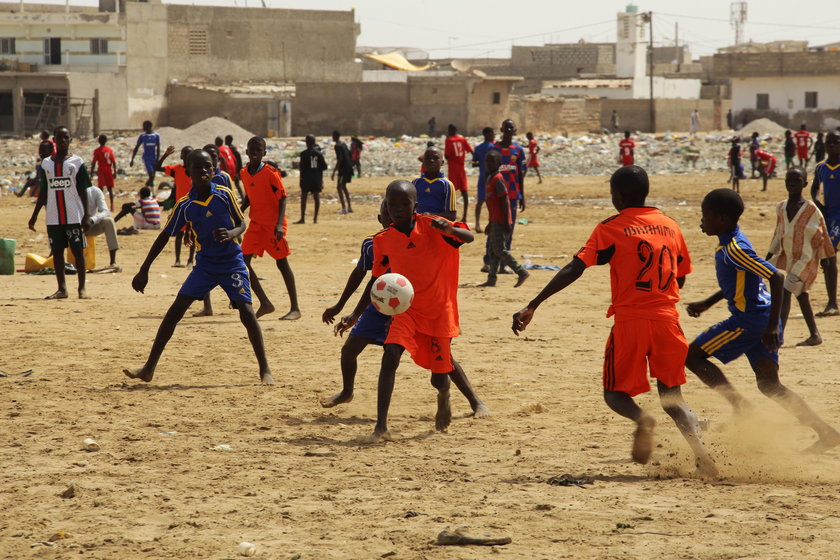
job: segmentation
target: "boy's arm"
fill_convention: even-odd
[[[586,268],[585,263],[576,256],[564,267],[555,276],[526,307],[513,315],[512,331],[518,336],[520,332],[524,330],[531,321],[536,310],[541,303],[556,293],[564,289],[578,279],[582,275]]]
[[[146,258],[137,273],[132,280],[132,288],[136,291],[143,293],[148,281],[148,273],[151,265],[160,253],[166,246],[170,236],[167,230],[163,229],[159,234],[150,248]]]
[[[698,317],[715,304],[724,298],[723,292],[720,290],[704,300],[697,302],[688,303],[686,307],[690,317]]]
[[[244,213],[246,209],[250,206],[250,201],[247,195],[247,193],[242,200],[240,207],[240,211]]]
[[[524,151],[520,160],[517,165],[517,169],[519,180],[519,192],[520,198],[518,199],[519,211],[521,212],[525,211],[526,207],[525,200],[525,193],[524,189],[525,185],[525,178],[527,169],[525,165]]]
[[[116,157],[114,153],[112,151],[111,165],[114,177],[116,177],[118,172],[118,167],[116,161]]]
[[[471,243],[474,239],[474,233],[468,229],[457,227],[450,221],[442,218],[437,217],[432,219],[431,223],[432,227],[439,230],[445,234],[456,238],[463,243]]]
[[[29,230],[36,231],[35,226],[38,215],[42,207],[46,205],[47,201],[47,191],[48,185],[45,172],[42,169],[38,171],[39,175],[40,187],[38,197],[31,217],[28,224]]]
[[[761,336],[762,342],[770,352],[774,352],[778,350],[780,346],[780,334],[779,325],[780,315],[784,291],[784,275],[777,269],[769,279],[771,298],[771,302],[770,315],[767,326]]]
[[[367,274],[367,271],[354,267],[346,282],[344,289],[337,303],[333,306],[329,307],[323,312],[322,317],[323,323],[332,324],[336,315],[343,309],[350,297],[359,287]]]
[[[88,202],[87,189],[92,186],[92,183],[86,167],[83,163],[76,174],[76,187],[83,206],[82,231],[86,231],[90,228],[91,223],[88,206]]]
[[[342,334],[353,326],[361,315],[371,302],[370,295],[370,291],[377,277],[371,277],[362,293],[356,306],[350,315],[343,317],[335,327],[334,330],[334,334],[342,336]]]
[[[138,141],[137,144],[136,144],[131,156],[129,166],[132,167],[137,153],[140,146],[140,141],[138,137]]]
[[[283,226],[285,215],[287,199],[284,195],[279,201],[278,219],[275,228],[275,237],[278,241],[282,240],[284,235]]]
[[[175,146],[168,146],[164,152],[162,156],[157,159],[155,167],[156,171],[162,172],[166,173],[163,167],[163,163],[168,156],[175,152]]]
[[[810,193],[811,191],[811,197],[813,201],[817,206],[821,213],[825,214],[825,209],[822,203],[818,200],[821,182],[819,174],[815,173],[812,183]]]

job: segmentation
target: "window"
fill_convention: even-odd
[[[62,63],[61,58],[61,38],[44,38],[44,63],[47,65],[59,65]]]
[[[496,105],[501,103],[501,96],[500,92],[493,92],[492,97],[492,104]]]
[[[805,108],[813,109],[818,107],[818,92],[805,92]]]
[[[756,109],[761,110],[765,110],[769,109],[769,94],[756,94]]]
[[[15,42],[15,38],[0,38],[0,54],[9,55],[16,54]]]
[[[90,53],[95,55],[108,54],[108,40],[101,38],[94,38],[90,40]]]
[[[208,55],[208,46],[207,31],[203,29],[190,29],[188,33],[188,55]]]

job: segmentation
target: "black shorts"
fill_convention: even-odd
[[[301,184],[301,189],[303,193],[309,193],[316,194],[322,192],[323,188],[323,184],[317,185],[305,185]]]
[[[62,252],[68,247],[73,251],[86,249],[86,238],[83,234],[82,229],[80,224],[62,224],[60,225],[47,225],[47,231],[50,247],[54,255],[58,252]]]
[[[353,172],[352,168],[349,170],[339,170],[337,174],[340,181],[342,181],[345,183],[351,183],[353,176]]]

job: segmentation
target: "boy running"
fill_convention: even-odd
[[[259,365],[259,373],[262,383],[270,386],[274,383],[266,357],[262,333],[252,307],[248,272],[236,237],[242,234],[246,227],[231,190],[211,183],[214,167],[211,156],[205,150],[195,150],[188,158],[187,165],[193,186],[188,196],[179,200],[166,225],[156,239],[139,271],[132,281],[132,287],[142,294],[148,282],[149,270],[155,259],[165,247],[170,237],[175,235],[188,223],[196,235],[198,249],[196,263],[166,314],[159,328],[146,363],[140,369],[124,369],[124,374],[130,378],[148,382],[152,381],[159,360],[178,323],[192,303],[203,298],[216,286],[221,286],[239,312],[240,318],[247,331]]]
[[[715,253],[715,267],[720,290],[705,300],[687,304],[689,316],[698,317],[721,299],[726,299],[731,317],[707,329],[690,344],[686,364],[703,382],[726,398],[737,412],[744,411],[749,404],[729,382],[719,367],[708,359],[712,356],[726,364],[742,355],[746,355],[754,372],[759,390],[796,416],[799,421],[817,431],[818,441],[805,451],[819,453],[840,445],[840,434],[817,416],[800,397],[781,384],[779,377],[779,363],[778,352],[782,342],[780,319],[784,287],[784,277],[773,265],[757,256],[749,240],[739,227],[738,221],[745,207],[740,196],[730,189],[716,189],[707,194],[702,203],[701,229],[707,236],[718,236],[718,247]],[[765,280],[770,283],[770,294],[766,289]]]
[[[139,136],[130,160],[129,166],[133,167],[134,162],[137,152],[142,144],[143,150],[142,158],[148,177],[145,185],[151,188],[154,195],[155,166],[160,154],[160,135],[156,132],[152,131],[152,122],[147,120],[143,122],[143,128],[144,132]]]
[[[56,147],[55,153],[41,162],[40,181],[40,191],[28,225],[29,229],[34,231],[38,215],[42,207],[46,206],[46,219],[47,233],[53,258],[58,288],[56,292],[45,298],[51,300],[68,298],[68,293],[65,276],[65,249],[69,247],[75,258],[79,283],[78,294],[80,299],[88,299],[85,288],[86,268],[84,253],[86,239],[83,234],[90,226],[87,199],[87,188],[92,185],[87,169],[82,159],[78,156],[68,153],[71,140],[69,130],[61,125],[52,132]]]
[[[653,447],[654,418],[635,403],[632,397],[650,390],[647,373],[656,378],[662,406],[675,423],[694,451],[699,468],[705,475],[716,476],[717,470],[701,441],[699,425],[695,414],[682,399],[681,387],[686,381],[684,366],[687,344],[680,325],[676,304],[687,274],[691,272],[691,260],[679,226],[658,209],[644,206],[649,190],[649,181],[646,172],[638,166],[623,166],[610,178],[610,190],[613,203],[619,214],[601,222],[575,256],[524,309],[514,314],[512,329],[517,335],[528,326],[540,304],[581,277],[586,267],[610,263],[612,302],[606,316],[615,316],[615,322],[606,346],[603,371],[604,398],[608,406],[618,414],[634,421],[637,425],[631,454],[634,461],[645,465],[649,460]]]
[[[107,137],[103,134],[98,136],[99,147],[94,150],[91,170],[91,174],[96,173],[97,179],[98,187],[103,190],[107,188],[109,194],[110,204],[110,210],[114,212],[114,179],[117,173],[117,167],[114,152],[107,144]]]
[[[836,250],[840,244],[840,132],[833,131],[826,134],[825,144],[826,158],[817,164],[811,188],[811,197],[825,218],[832,244]],[[816,315],[819,317],[840,315],[837,304],[837,272],[836,255],[822,261],[828,299],[827,307]],[[819,201],[819,192],[822,187],[823,201]]]
[[[442,164],[441,152],[436,147],[429,147],[424,154],[423,160],[424,174],[412,182],[416,190],[417,204],[417,212],[433,214],[454,222],[456,216],[455,185],[440,171]]]
[[[786,270],[784,298],[781,311],[782,331],[785,328],[791,305],[791,294],[796,296],[810,334],[809,338],[798,343],[797,346],[815,346],[822,343],[808,295],[808,291],[817,276],[820,261],[835,256],[835,251],[830,239],[825,221],[815,203],[804,198],[801,193],[807,184],[807,173],[802,167],[794,166],[786,174],[785,185],[789,195],[788,200],[780,202],[777,206],[777,219],[775,231],[766,259],[771,262],[774,256],[778,257],[774,263],[779,269]]]
[[[483,232],[480,223],[482,206],[486,198],[485,191],[486,170],[485,163],[487,152],[493,148],[495,141],[495,131],[490,127],[485,127],[482,131],[484,141],[476,146],[473,153],[472,162],[472,167],[478,167],[479,171],[477,186],[477,198],[475,214],[475,230],[478,234]]]
[[[624,139],[619,142],[619,161],[622,166],[629,166],[634,165],[634,154],[635,144],[631,138],[631,134],[629,130],[624,132]]]
[[[300,160],[299,166],[300,172],[301,202],[301,218],[294,224],[304,224],[308,194],[312,194],[314,205],[313,223],[317,224],[318,215],[320,206],[320,194],[323,189],[323,173],[328,167],[324,157],[317,145],[314,135],[307,135],[305,139],[306,149],[299,154]]]
[[[256,314],[257,318],[276,310],[267,296],[253,270],[251,262],[254,256],[262,257],[265,252],[275,260],[284,280],[290,300],[290,311],[279,319],[284,320],[298,320],[301,316],[298,304],[294,275],[288,261],[290,250],[286,237],[287,227],[286,209],[287,197],[279,171],[273,166],[262,161],[265,155],[266,147],[264,139],[256,135],[248,141],[246,152],[249,162],[240,172],[240,177],[244,186],[246,195],[241,207],[241,212],[250,207],[251,226],[245,234],[242,244],[242,250],[250,274],[253,290],[260,302],[260,306]]]
[[[526,170],[533,169],[537,175],[539,184],[543,183],[542,182],[539,166],[540,167],[538,156],[539,151],[540,153],[540,148],[532,132],[527,132],[526,137],[528,140],[528,157],[526,165]]]
[[[180,156],[182,164],[169,165],[163,166],[165,159],[175,152],[175,146],[168,146],[164,153],[156,163],[156,170],[164,173],[168,176],[172,177],[174,184],[174,190],[170,194],[170,200],[172,200],[172,208],[182,198],[188,195],[192,185],[192,182],[186,169],[186,162],[189,155],[193,150],[191,146],[186,146],[181,149]],[[178,231],[175,237],[175,263],[172,267],[184,267],[180,260],[181,248],[186,231],[187,225],[182,230]],[[194,262],[195,248],[195,244],[190,244],[188,260],[186,264],[187,267],[192,267]]]
[[[449,179],[456,190],[460,191],[463,204],[462,222],[466,222],[466,217],[469,203],[468,190],[468,185],[465,167],[465,161],[467,153],[473,153],[473,149],[465,138],[457,133],[457,127],[453,124],[449,124],[447,136],[445,141],[444,156],[447,162]]]

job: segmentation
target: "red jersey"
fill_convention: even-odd
[[[446,137],[445,144],[445,149],[444,154],[447,160],[448,166],[451,168],[464,169],[464,164],[467,153],[472,153],[473,149],[465,138],[459,135]]]
[[[410,281],[415,291],[411,307],[405,312],[415,323],[417,332],[432,336],[452,338],[459,335],[459,320],[457,294],[460,263],[459,247],[463,244],[459,239],[445,234],[431,225],[434,216],[415,214],[411,232],[407,235],[392,226],[381,231],[373,237],[374,259],[372,273],[375,278],[390,271],[402,274]],[[465,223],[458,226],[466,227]]]
[[[808,159],[808,154],[811,137],[810,133],[806,130],[799,130],[792,136],[794,136],[797,152],[798,159]]]
[[[506,188],[502,174],[498,172],[486,182],[486,198],[485,202],[488,210],[488,217],[490,222],[505,224],[511,224],[512,221],[507,188]],[[500,193],[498,185],[503,186]]]
[[[249,202],[249,218],[254,224],[270,228],[276,227],[279,216],[279,201],[287,196],[279,171],[274,167],[265,163],[261,163],[260,167],[254,175],[250,175],[247,164],[240,171],[240,178],[243,183]],[[284,214],[282,226],[286,227],[287,219]]]
[[[677,223],[657,208],[625,208],[619,214],[601,222],[594,230],[589,239],[575,256],[587,266],[610,264],[610,272],[612,300],[607,316],[615,314],[623,318],[658,319],[678,320],[679,314],[675,306],[679,299],[679,288],[677,278],[684,277],[691,272],[691,261],[685,241]]]
[[[634,151],[635,145],[632,139],[627,138],[623,140],[619,143],[621,163],[624,166],[634,165]]]
[[[186,168],[181,164],[177,164],[175,165],[168,165],[163,167],[165,174],[173,178],[175,185],[175,200],[176,202],[185,196],[189,194],[192,185],[192,181],[187,173]]]
[[[224,169],[229,175],[234,176],[237,171],[236,164],[236,160],[230,148],[225,145],[221,145],[223,146],[218,146],[218,150],[220,158],[220,161],[224,163],[225,169]]]
[[[756,149],[754,153],[757,159],[769,163],[774,163],[777,161],[775,156],[772,155],[767,152],[760,149]]]
[[[112,165],[115,161],[115,156],[113,150],[107,146],[100,146],[93,151],[93,161],[97,166],[97,176],[100,183],[110,180],[109,185],[99,185],[102,186],[113,186],[113,170]]]
[[[527,164],[527,166],[532,168],[539,167],[538,154],[538,144],[536,139],[532,138],[528,144],[528,150],[529,154]]]

